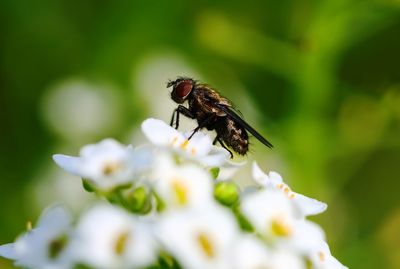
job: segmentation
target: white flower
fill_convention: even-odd
[[[35,269],[68,269],[73,267],[73,257],[71,254],[71,226],[70,228],[71,220],[69,214],[63,207],[57,206],[46,210],[40,219],[36,228],[27,232],[18,238],[15,243],[8,244],[0,246],[0,255],[6,258],[15,260],[15,265]]]
[[[224,208],[215,205],[214,207],[206,207],[202,209],[179,211],[175,211],[165,214],[159,225],[158,234],[162,243],[165,247],[178,261],[183,268],[188,269],[230,269],[230,256],[234,242],[239,233],[236,221],[231,213]]]
[[[289,237],[293,236],[295,222],[296,222],[294,209],[292,205],[283,193],[274,189],[264,189],[257,192],[249,193],[248,195],[244,196],[241,205],[242,212],[254,226],[259,233],[269,239]]]
[[[189,141],[188,139],[191,134],[191,132],[183,134],[160,120],[151,118],[146,120],[142,124],[142,131],[150,142],[157,146],[169,148],[188,159],[195,160],[208,167],[215,167],[224,164],[229,158],[229,154],[225,149],[212,145],[211,137],[201,132],[197,132]]]
[[[112,269],[135,268],[139,268],[147,266],[154,262],[157,256],[157,248],[149,226],[135,218],[121,209],[106,205],[98,205],[87,212],[81,219],[77,228],[77,239],[74,243],[74,250],[80,261],[87,265],[96,268]]]
[[[249,235],[241,237],[235,244],[235,250],[232,257],[233,261],[232,268],[239,269],[265,269],[269,268],[278,269],[305,269],[304,261],[299,256],[287,249],[275,249],[269,248],[259,240],[259,239]]]
[[[53,156],[54,161],[62,168],[68,172],[88,180],[98,188],[104,190],[108,190],[121,185],[128,184],[134,180],[137,173],[147,168],[151,161],[150,153],[144,150],[134,150],[129,146],[127,147],[112,139],[106,139],[96,144],[86,145],[81,149],[79,157],[75,157],[59,154]]]
[[[156,164],[152,175],[153,181],[153,187],[162,200],[166,203],[167,208],[204,206],[203,205],[214,201],[212,195],[213,189],[213,184],[210,174],[203,169],[193,164],[176,165],[173,159],[168,154],[160,154],[156,159]]]
[[[314,250],[320,247],[320,242],[325,241],[325,236],[321,228],[316,224],[308,220],[296,218],[295,209],[283,193],[275,189],[262,189],[261,191],[250,193],[243,198],[241,208],[243,213],[254,226],[257,232],[261,234],[270,243],[287,251],[291,251],[302,255],[307,257],[316,251]]]
[[[266,188],[279,189],[285,194],[287,198],[291,200],[299,213],[301,217],[318,214],[326,210],[327,206],[326,204],[314,199],[310,198],[298,193],[293,192],[288,185],[284,183],[282,177],[278,173],[271,171],[268,175],[263,172],[260,168],[256,162],[253,162],[252,175],[255,182],[259,185]]]

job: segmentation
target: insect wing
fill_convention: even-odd
[[[230,108],[223,105],[218,105],[219,108],[229,116],[229,117],[242,126],[248,131],[263,144],[270,148],[273,148],[273,145],[260,134],[253,128],[235,112],[231,109]]]

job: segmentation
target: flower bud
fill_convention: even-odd
[[[239,197],[239,189],[237,185],[235,183],[231,182],[220,182],[215,185],[214,193],[214,197],[222,204],[227,206],[231,206],[235,204],[238,201]]]
[[[131,192],[126,195],[126,198],[127,204],[129,208],[132,212],[143,214],[147,214],[151,209],[151,196],[147,189],[143,186],[142,186],[135,189]]]

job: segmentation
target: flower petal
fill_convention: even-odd
[[[225,153],[221,152],[220,153],[212,154],[205,156],[199,159],[200,162],[204,165],[208,167],[216,167],[221,165],[226,161],[227,157],[227,156]]]
[[[138,172],[143,171],[150,168],[154,160],[154,156],[152,151],[148,148],[142,147],[134,150],[130,148],[128,148],[128,150],[132,150],[130,165],[133,170]]]
[[[301,220],[296,222],[294,234],[289,243],[291,245],[298,251],[302,252],[303,254],[308,255],[313,252],[320,247],[321,242],[325,241],[325,236],[324,232],[321,227],[317,224],[307,220]]]
[[[269,181],[269,183],[274,185],[275,187],[278,183],[279,184],[283,183],[283,180],[280,174],[276,172],[272,171],[270,171],[268,175]]]
[[[247,162],[246,160],[241,162],[234,162],[229,160],[229,154],[226,150],[222,149],[223,150],[225,151],[226,155],[225,159],[226,159],[222,166],[221,165],[220,170],[217,180],[222,181],[229,179],[231,179],[234,174],[236,173],[239,168],[244,166]]]
[[[301,216],[307,216],[319,214],[323,212],[327,209],[327,204],[326,204],[315,199],[310,198],[301,194],[296,193],[293,199],[295,205],[300,212]]]
[[[78,157],[74,157],[66,155],[60,154],[55,154],[54,156],[53,154],[53,159],[57,165],[63,169],[67,172],[74,175],[79,176],[80,174],[80,170],[79,166],[80,162],[80,158]]]
[[[0,245],[0,256],[1,256],[5,258],[14,260],[18,259],[18,256],[15,249],[15,245],[14,243],[10,243],[8,244]]]
[[[68,211],[62,206],[58,205],[49,208],[42,213],[42,215],[39,220],[38,227],[50,228],[54,229],[61,230],[67,227],[68,227],[71,222],[71,217]]]
[[[255,160],[252,165],[252,176],[254,180],[257,184],[261,186],[265,186],[266,185],[268,180],[268,176],[263,172]]]
[[[141,127],[143,132],[147,138],[149,140],[156,145],[160,145],[164,146],[169,144],[173,138],[174,137],[182,137],[182,135],[176,130],[162,121],[157,119],[151,118],[149,118],[142,123]]]

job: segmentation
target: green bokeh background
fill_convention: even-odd
[[[57,151],[76,155],[80,146],[111,136],[127,143],[141,141],[138,129],[142,120],[153,116],[168,120],[173,107],[165,87],[165,79],[181,75],[193,75],[213,85],[236,103],[248,120],[275,144],[272,152],[255,141],[249,158],[256,158],[264,168],[279,171],[295,190],[327,202],[329,210],[315,219],[325,228],[334,256],[351,268],[400,268],[400,1],[394,0],[260,1],[98,1],[5,0],[0,3],[0,112],[1,131],[0,150],[0,244],[11,242],[24,228],[27,221],[36,219],[47,202],[87,199],[86,194],[75,192],[80,186],[78,180],[71,179],[72,187],[54,186],[51,181],[66,176],[52,163],[51,155]],[[13,268],[10,262],[0,258],[0,268]]]

